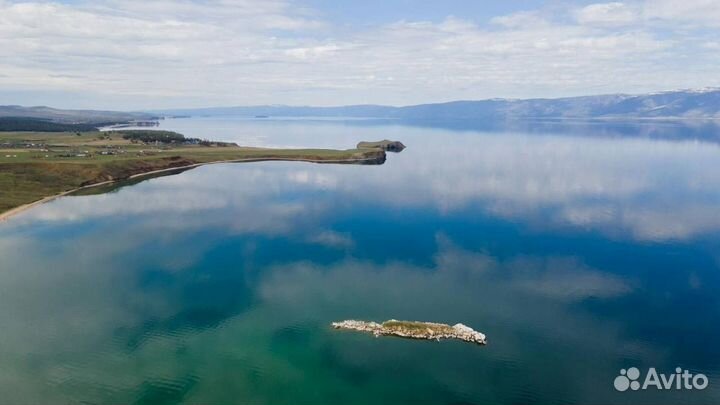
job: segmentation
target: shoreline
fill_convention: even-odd
[[[125,178],[115,179],[83,186],[72,189],[53,195],[45,197],[39,200],[16,207],[4,212],[0,213],[0,223],[6,222],[13,217],[40,205],[51,202],[57,199],[74,193],[86,189],[117,183],[122,181],[160,174],[173,171],[193,169],[202,166],[215,164],[236,163],[247,163],[269,161],[288,161],[314,163],[323,164],[362,163],[375,161],[375,158],[350,159],[320,160],[321,159],[287,158],[270,157],[266,158],[248,158],[205,162],[188,165],[150,171],[135,174]]]
[[[0,214],[0,223],[8,220],[12,217],[35,207],[52,201],[84,189],[108,185],[119,181],[121,180],[110,180],[104,182],[88,185],[69,190],[50,196],[45,197],[39,200],[13,208]]]

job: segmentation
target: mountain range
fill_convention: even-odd
[[[151,119],[155,116],[179,116],[320,117],[372,118],[410,120],[538,119],[720,119],[720,87],[696,90],[684,90],[638,95],[619,94],[548,99],[493,99],[474,101],[460,101],[399,107],[376,105],[357,105],[334,107],[288,106],[279,105],[157,110],[141,112],[123,112],[84,110],[62,110],[45,107],[0,106],[0,117],[20,117],[35,118],[67,123],[91,123],[120,122]]]
[[[547,99],[493,99],[474,101],[459,101],[398,107],[375,105],[358,105],[334,107],[284,106],[280,105],[161,110],[149,111],[154,114],[184,116],[215,116],[232,115],[236,116],[333,117],[357,117],[413,120],[418,119],[476,119],[497,118],[590,119],[641,118],[696,119],[720,119],[720,88],[710,88],[698,90],[685,90],[639,95],[618,94]]]

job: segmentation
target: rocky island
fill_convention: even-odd
[[[452,339],[483,345],[487,344],[486,337],[483,333],[478,332],[467,326],[459,323],[452,326],[445,324],[426,322],[389,320],[382,323],[352,320],[344,320],[346,321],[332,323],[332,328],[372,333],[375,337],[384,336],[394,336],[406,338],[431,340]]]

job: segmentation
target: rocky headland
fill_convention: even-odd
[[[406,147],[403,143],[398,141],[382,140],[383,141],[369,142],[364,141],[359,143],[358,142],[357,149],[361,150],[364,149],[380,149],[385,151],[394,152],[399,152],[403,151]]]

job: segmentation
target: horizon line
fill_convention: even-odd
[[[380,104],[352,104],[325,106],[319,105],[264,104],[244,105],[235,105],[196,107],[176,107],[152,109],[137,109],[121,110],[101,108],[100,109],[80,108],[68,108],[54,107],[47,105],[32,105],[10,104],[0,105],[0,107],[43,108],[72,111],[95,111],[140,113],[145,112],[167,111],[178,110],[198,110],[244,108],[339,108],[362,107],[403,108],[415,107],[429,105],[438,105],[468,102],[505,101],[511,102],[520,101],[547,101],[616,96],[635,97],[687,92],[702,93],[707,93],[720,91],[720,87],[708,86],[707,87],[689,88],[685,88],[650,92],[646,93],[600,93],[576,96],[554,97],[510,98],[501,97],[478,99],[463,99],[402,105]]]

